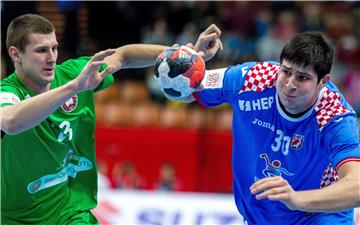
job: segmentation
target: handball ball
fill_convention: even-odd
[[[155,65],[155,77],[162,91],[169,96],[178,98],[190,96],[199,86],[204,77],[205,73],[205,64],[202,58],[192,49],[186,46],[178,46],[174,47],[171,47],[165,50],[157,57]]]

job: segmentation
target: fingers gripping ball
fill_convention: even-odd
[[[199,86],[204,77],[205,71],[205,64],[202,58],[192,49],[186,46],[179,46],[173,47],[167,49],[160,54],[156,60],[155,67],[155,78],[163,92],[172,97],[185,97],[191,95]]]

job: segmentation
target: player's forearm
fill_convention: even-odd
[[[358,178],[345,177],[337,182],[329,186],[322,189],[296,192],[296,197],[299,203],[296,209],[299,210],[309,212],[330,212],[341,211],[352,208],[359,207],[360,205],[360,184]]]
[[[14,105],[10,105],[6,106],[0,108],[1,122],[0,121],[1,130],[10,135],[14,135],[22,132],[34,127],[43,121],[67,100],[76,93],[73,83],[72,81],[67,84],[57,88],[22,101]]]
[[[106,58],[105,61],[108,65],[113,65],[117,68],[116,70],[127,68],[141,68],[148,67],[154,65],[155,60],[160,53],[169,46],[156,45],[142,44],[130,44],[132,45],[127,45],[117,48],[115,54]]]

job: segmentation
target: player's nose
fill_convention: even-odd
[[[48,63],[55,63],[56,61],[57,56],[56,52],[52,51],[48,51],[50,52],[47,54],[47,60],[46,58],[47,62]]]
[[[288,90],[292,90],[296,89],[295,78],[296,77],[293,76],[289,77],[286,81],[286,87]]]

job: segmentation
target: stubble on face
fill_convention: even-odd
[[[56,40],[56,36],[54,32],[49,34],[41,34],[35,33],[29,34],[29,43],[26,47],[24,52],[21,55],[21,64],[18,72],[20,77],[26,85],[32,89],[36,92],[42,92],[48,90],[54,78],[55,70],[55,66],[58,54],[57,49],[58,44]]]
[[[292,114],[296,114],[301,113],[309,109],[316,101],[319,95],[321,88],[318,82],[318,78],[312,66],[302,67],[285,60],[282,63],[279,73],[279,76],[276,83],[277,91],[278,96],[281,103],[284,107],[286,111]]]

